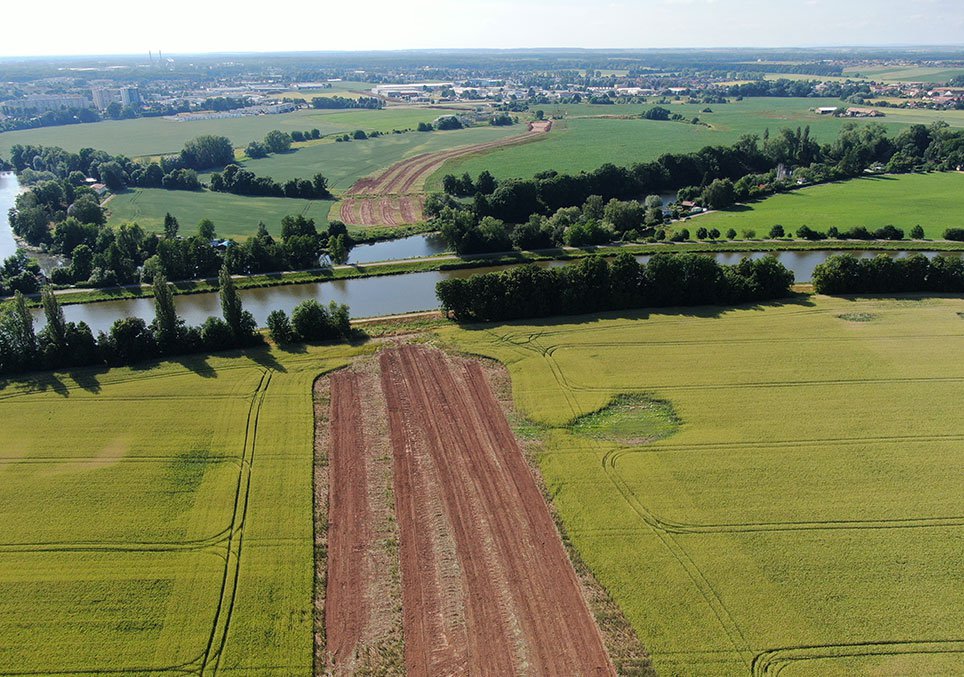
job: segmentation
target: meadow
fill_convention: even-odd
[[[288,215],[301,215],[313,219],[319,227],[327,225],[329,211],[334,201],[267,197],[251,197],[213,192],[170,191],[162,189],[132,189],[112,197],[106,206],[109,211],[109,224],[115,225],[127,222],[136,222],[148,231],[163,232],[164,217],[169,212],[177,218],[183,234],[193,233],[198,222],[206,218],[215,224],[219,237],[242,239],[254,234],[260,222],[264,222],[272,236],[281,237],[281,220]]]
[[[255,674],[311,674],[313,649],[312,384],[317,375],[343,365],[361,350],[339,345],[288,353],[264,349],[113,370],[80,370],[67,374],[39,374],[25,381],[6,383],[0,393],[4,424],[0,434],[0,670],[0,674],[133,672],[138,674],[240,672]]]
[[[821,142],[831,142],[848,120],[811,112],[811,108],[841,104],[838,99],[806,98],[748,98],[741,101],[715,105],[677,103],[661,105],[690,119],[697,117],[710,126],[686,124],[681,122],[622,119],[613,116],[634,116],[656,104],[602,105],[581,104],[542,106],[546,116],[564,116],[563,124],[555,124],[549,138],[539,144],[500,150],[450,161],[443,166],[429,184],[438,189],[443,175],[467,172],[474,177],[486,169],[499,178],[528,177],[548,169],[572,173],[592,170],[608,162],[618,165],[625,165],[652,160],[667,152],[682,153],[695,151],[707,145],[730,145],[746,134],[762,135],[767,128],[773,134],[784,127],[795,128],[809,125],[813,136]],[[874,120],[894,134],[909,124],[919,123],[928,124],[941,118],[953,126],[964,126],[964,111],[910,111],[886,109],[886,117]],[[868,119],[861,119],[857,124],[867,124]],[[713,113],[702,113],[707,106]]]
[[[964,68],[933,67],[912,65],[901,66],[897,65],[880,65],[876,66],[852,66],[844,69],[844,75],[864,79],[880,81],[896,81],[934,83],[945,83],[953,78],[964,74]]]
[[[842,299],[804,297],[787,303],[729,309],[693,308],[438,330],[445,340],[461,350],[498,359],[510,368],[515,403],[529,420],[524,430],[540,439],[537,463],[571,542],[634,627],[661,675],[760,675],[947,674],[959,671],[964,645],[964,588],[960,584],[964,421],[958,414],[964,391],[964,363],[956,358],[964,347],[964,300],[957,298]],[[627,411],[639,411],[639,425],[627,425]]]
[[[745,229],[754,229],[758,236],[765,237],[773,225],[780,224],[792,232],[804,225],[824,232],[832,225],[843,231],[860,225],[873,230],[889,224],[904,229],[906,236],[915,225],[921,225],[928,239],[942,238],[945,230],[951,227],[964,227],[964,174],[956,172],[940,173],[878,176],[810,187],[770,197],[748,205],[740,205],[731,210],[711,213],[690,221],[692,227],[716,228],[723,232],[732,227],[739,233]]]
[[[329,188],[339,192],[347,190],[355,181],[410,156],[492,141],[524,133],[527,129],[521,125],[506,127],[485,126],[458,130],[393,134],[366,140],[346,142],[336,142],[326,139],[302,145],[292,152],[274,155],[261,159],[244,161],[244,167],[260,176],[270,176],[276,180],[283,181],[293,178],[306,178],[320,172],[328,179]]]
[[[0,133],[0,157],[9,157],[11,147],[16,144],[59,146],[74,152],[89,147],[132,157],[154,156],[179,152],[187,141],[201,135],[214,134],[227,136],[238,148],[261,138],[275,128],[287,132],[319,129],[323,135],[340,134],[357,130],[390,132],[394,129],[415,128],[420,121],[430,122],[440,115],[441,111],[407,106],[386,108],[381,110],[300,110],[285,114],[177,122],[160,118],[144,118],[42,128]]]

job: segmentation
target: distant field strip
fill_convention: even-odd
[[[964,299],[950,297],[846,300],[816,297],[799,303],[724,310],[699,309],[641,312],[441,332],[464,350],[500,359],[510,367],[516,401],[545,446],[539,465],[570,538],[602,584],[611,592],[651,652],[657,672],[686,675],[747,675],[958,674],[964,655],[964,588],[957,563],[964,555],[964,423],[958,411],[964,399],[964,364],[953,357],[964,350]],[[676,433],[658,441],[622,442],[595,434],[607,419],[596,416],[592,436],[569,425],[627,394],[671,403],[680,424]],[[872,320],[855,324],[840,318],[858,311]]]
[[[400,161],[376,175],[358,180],[348,191],[346,198],[341,204],[341,217],[347,224],[364,226],[383,225],[405,225],[423,220],[422,208],[424,204],[425,181],[446,162],[453,159],[538,140],[551,130],[551,122],[541,123],[533,123],[528,131],[522,134],[495,141],[465,146],[449,150],[423,154]]]

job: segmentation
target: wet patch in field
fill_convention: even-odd
[[[643,444],[670,437],[678,431],[681,422],[671,402],[654,398],[641,394],[622,394],[613,398],[609,404],[601,409],[578,418],[569,426],[573,432],[592,438],[610,440],[632,445]]]
[[[839,318],[849,322],[870,322],[878,319],[878,315],[871,313],[846,313],[836,316]]]

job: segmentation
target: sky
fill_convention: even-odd
[[[367,0],[360,2],[297,0],[258,2],[251,0],[98,0],[92,3],[63,0],[39,2],[12,0],[0,9],[3,28],[0,56],[24,56],[82,54],[146,54],[149,50],[173,53],[423,49],[432,48],[504,48],[551,47],[614,48],[857,46],[872,45],[964,45],[964,0],[545,0]]]

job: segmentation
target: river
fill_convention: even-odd
[[[18,179],[13,173],[5,172],[0,172],[0,260],[7,258],[16,252],[17,246],[9,223],[8,212],[14,205],[16,197],[20,191],[20,185]]]
[[[252,312],[259,326],[264,326],[269,311],[280,309],[290,312],[300,301],[314,299],[325,303],[333,301],[350,305],[352,317],[359,318],[436,309],[435,285],[440,280],[466,276],[500,268],[478,268],[465,270],[420,272],[378,277],[358,278],[244,290],[240,292],[245,308]],[[95,332],[106,331],[115,320],[128,316],[137,316],[149,322],[154,316],[153,298],[142,298],[63,306],[66,319],[73,322],[85,321]],[[220,314],[219,297],[214,293],[175,296],[178,312],[189,324],[199,325],[209,316]],[[793,271],[798,282],[810,280],[815,266],[835,252],[810,250],[791,252],[777,252],[776,256],[787,268]],[[710,253],[719,263],[736,264],[742,257],[761,258],[766,253]],[[869,251],[851,252],[860,257],[871,257],[880,253]],[[565,262],[555,261],[541,264],[548,266],[565,265]],[[894,252],[896,257],[906,257],[908,252]],[[37,310],[38,329],[42,321],[42,315]],[[638,260],[645,262],[650,256],[638,256]],[[932,257],[935,252],[922,252]]]

